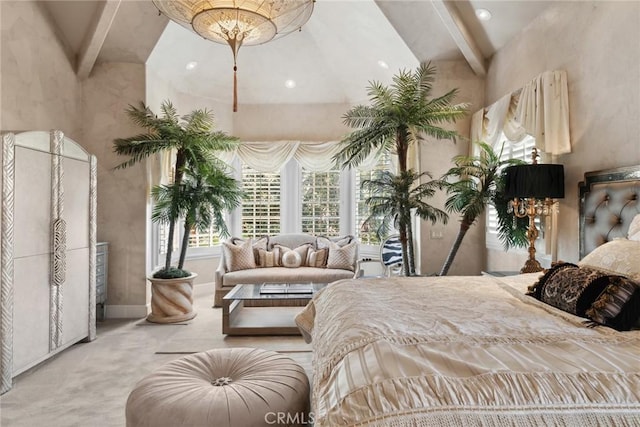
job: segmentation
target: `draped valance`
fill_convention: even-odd
[[[571,152],[569,125],[569,114],[567,76],[565,71],[557,70],[542,73],[517,91],[511,94],[506,95],[493,104],[475,113],[472,117],[470,134],[473,141],[484,141],[494,146],[503,131],[509,141],[521,141],[525,135],[532,135],[536,141],[536,147],[543,152],[554,155],[559,155]]]
[[[308,171],[317,172],[324,172],[332,169],[335,165],[333,158],[342,147],[338,141],[315,142],[301,141],[263,141],[259,142],[240,142],[235,150],[224,152],[218,152],[217,156],[228,165],[232,165],[235,159],[239,158],[242,162],[258,172],[279,172],[283,166],[293,158],[298,162],[301,167]],[[149,159],[147,165],[150,185],[161,183],[165,184],[169,182],[175,161],[175,152],[166,152]],[[380,153],[375,152],[358,166],[359,169],[369,169],[374,167],[378,160]]]

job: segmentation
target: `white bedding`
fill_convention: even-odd
[[[316,426],[365,425],[392,426],[484,426],[594,425],[640,426],[640,331],[618,332],[605,327],[586,328],[582,319],[545,305],[523,294],[527,286],[535,282],[539,273],[499,279],[481,276],[342,280],[322,290],[296,319],[301,329],[307,329],[314,348],[312,410]]]

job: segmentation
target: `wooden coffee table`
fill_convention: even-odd
[[[313,293],[278,293],[268,294],[260,293],[261,285],[247,284],[236,285],[228,294],[223,297],[222,306],[222,333],[229,335],[300,335],[300,332],[294,321],[295,317],[302,309],[300,305],[292,307],[291,302],[298,301],[307,302],[321,289],[325,287],[325,283],[319,284],[313,283]],[[245,301],[255,301],[266,302],[270,306],[250,307],[245,306]]]

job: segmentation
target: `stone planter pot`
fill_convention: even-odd
[[[175,323],[189,320],[195,317],[197,313],[193,309],[193,282],[197,275],[193,273],[189,276],[184,278],[168,279],[148,278],[152,285],[151,313],[147,317],[147,321],[155,323]]]

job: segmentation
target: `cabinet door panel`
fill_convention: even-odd
[[[62,180],[64,191],[64,202],[63,217],[67,225],[67,235],[66,244],[67,250],[71,250],[81,248],[87,248],[89,245],[89,218],[88,214],[89,200],[89,168],[87,162],[67,158],[63,158],[62,163],[64,174]]]
[[[14,195],[15,199],[14,216],[14,258],[19,258],[34,255],[42,255],[50,252],[51,210],[51,154],[21,147],[15,147],[15,188]]]
[[[49,271],[50,255],[40,255],[15,259],[14,266],[14,316],[13,320],[14,374],[21,372],[43,359],[49,352],[50,297],[49,284]]]
[[[67,259],[67,265],[66,280],[63,286],[63,335],[62,333],[63,344],[77,341],[88,336],[89,300],[89,248],[67,251],[66,255]]]

